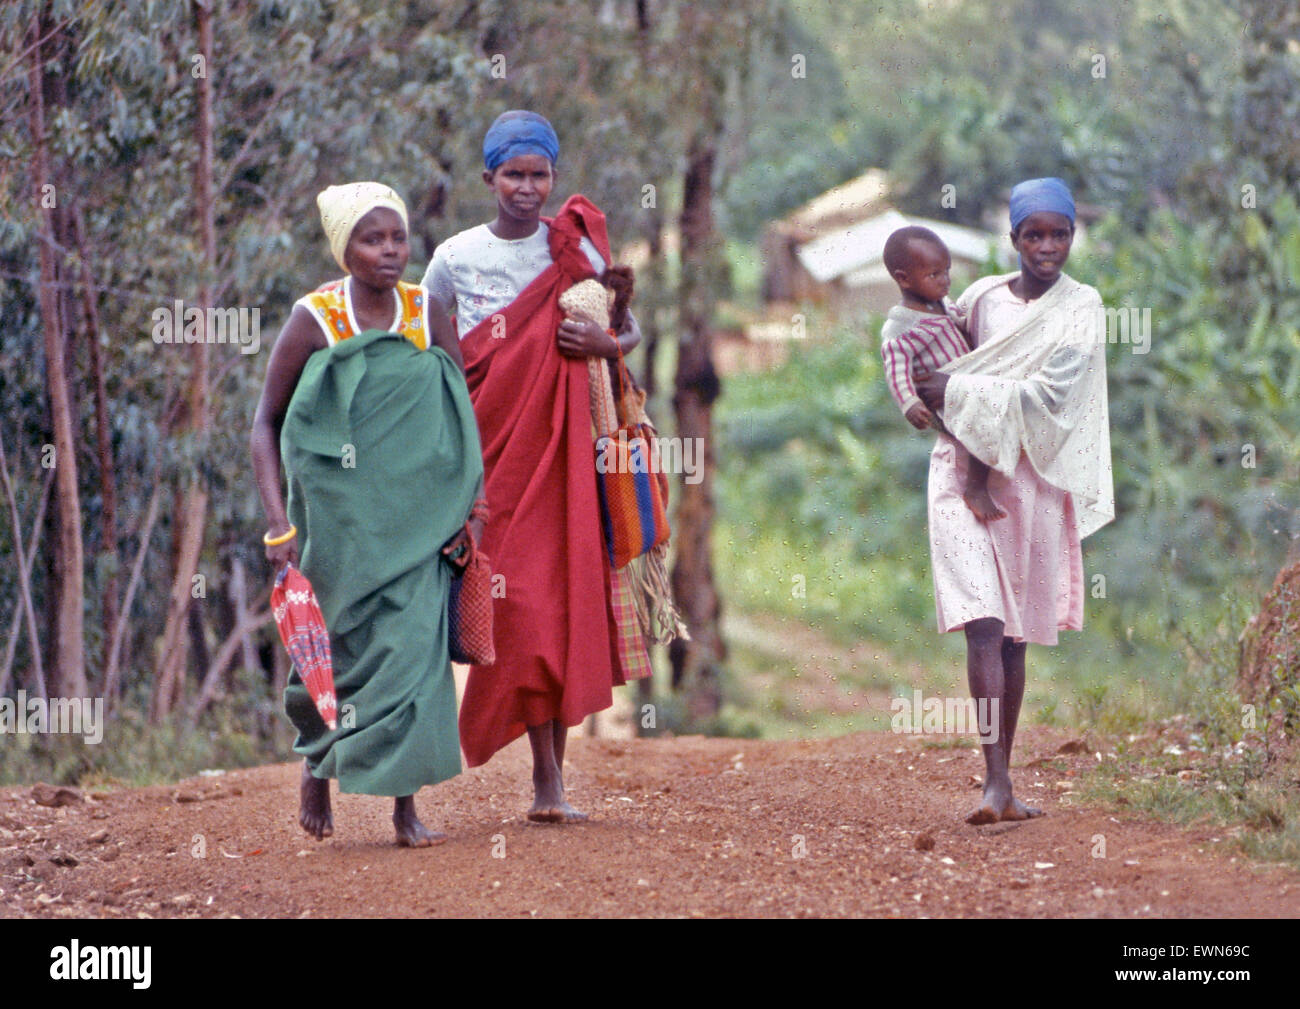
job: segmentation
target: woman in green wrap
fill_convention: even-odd
[[[446,839],[425,827],[415,814],[414,793],[422,786],[448,779],[461,771],[455,688],[449,661],[447,607],[453,566],[465,563],[467,516],[476,541],[483,529],[481,449],[454,327],[421,287],[399,281],[408,259],[406,211],[396,192],[373,182],[331,187],[317,197],[332,255],[348,275],[299,300],[273,349],[250,440],[254,471],[268,522],[266,554],[276,570],[295,562],[313,585],[329,631],[339,715],[337,730],[327,729],[295,670],[285,692],[286,713],[299,732],[293,749],[304,756],[299,823],[319,840],[333,833],[328,779],[337,778],[342,792],[392,796],[398,845],[424,847]],[[282,462],[289,481],[287,508],[279,484]]]

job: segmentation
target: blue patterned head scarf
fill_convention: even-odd
[[[539,114],[524,110],[511,110],[500,115],[488,130],[483,142],[484,165],[490,172],[515,156],[535,154],[545,156],[554,166],[558,160],[559,146],[558,137],[549,122]]]
[[[1016,231],[1024,220],[1034,212],[1052,212],[1067,216],[1073,225],[1075,218],[1075,204],[1070,190],[1060,178],[1049,177],[1022,181],[1012,188],[1010,199],[1010,219],[1012,231]]]

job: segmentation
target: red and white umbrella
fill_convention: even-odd
[[[277,576],[271,595],[272,612],[282,638],[299,675],[313,700],[320,715],[330,730],[337,729],[337,709],[329,638],[325,622],[313,589],[307,578],[291,564],[286,564]]]

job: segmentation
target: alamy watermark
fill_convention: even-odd
[[[82,945],[76,938],[67,945],[51,947],[49,975],[52,980],[118,980],[131,982],[133,989],[142,990],[151,987],[152,946],[116,946]]]
[[[155,344],[227,344],[239,346],[241,355],[256,354],[260,349],[260,308],[234,307],[210,307],[205,310],[194,306],[185,306],[182,300],[176,299],[172,306],[160,306],[152,311],[152,338]]]
[[[104,716],[104,699],[100,697],[58,697],[54,698],[28,697],[25,690],[19,689],[16,698],[0,697],[0,734],[59,734],[82,735],[86,744],[99,744],[103,738]]]
[[[921,690],[914,689],[912,698],[896,697],[891,702],[891,732],[907,734],[979,734],[981,744],[990,745],[999,741],[999,698],[923,697]]]
[[[596,443],[596,465],[598,473],[655,473],[684,474],[685,484],[697,484],[703,481],[704,459],[704,438],[661,437],[647,438],[639,436],[629,438],[627,429],[620,429],[616,435],[601,436]]]
[[[1122,306],[1117,308],[1102,307],[1096,310],[1093,321],[1095,339],[1099,342],[1128,345],[1135,356],[1149,354],[1151,343],[1151,307]]]

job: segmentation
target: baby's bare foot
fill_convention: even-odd
[[[963,494],[963,500],[980,521],[987,522],[1003,518],[1007,515],[994,501],[986,488],[967,489]]]

